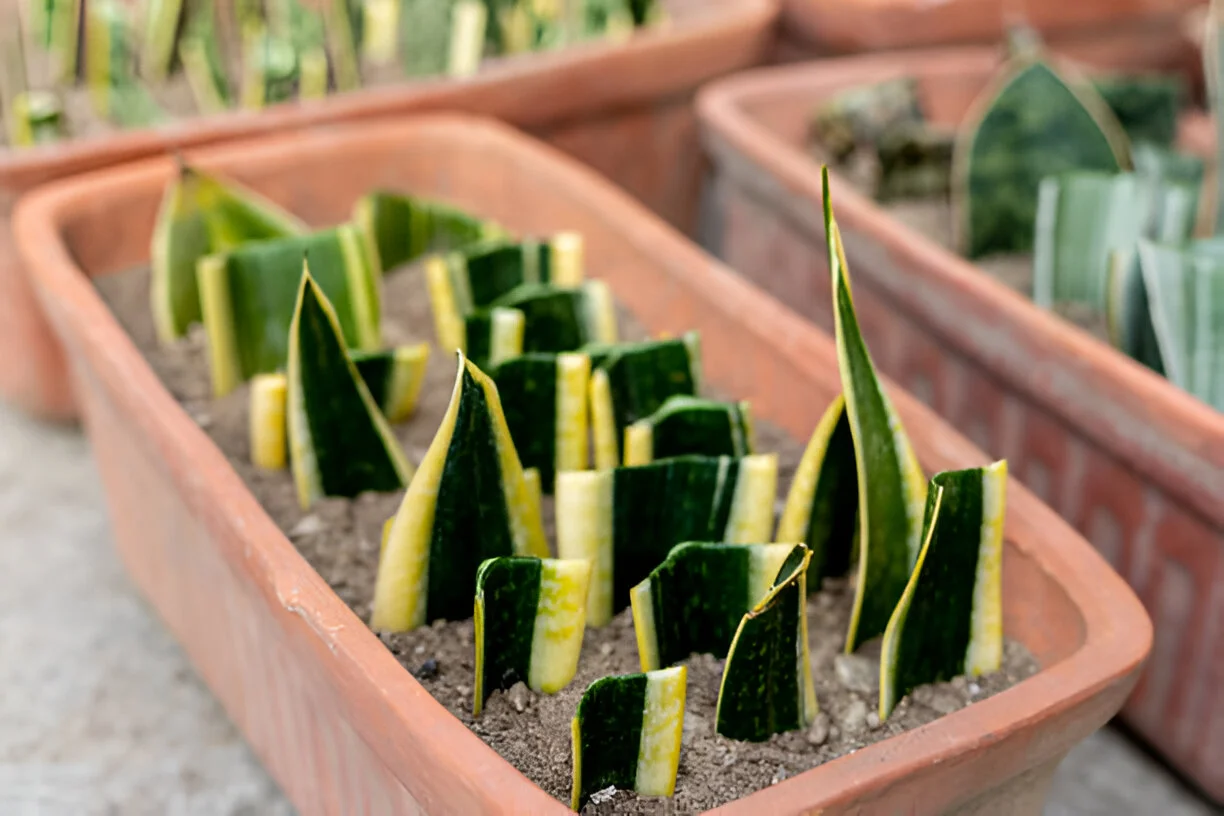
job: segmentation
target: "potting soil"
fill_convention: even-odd
[[[811,727],[757,743],[738,742],[714,734],[715,712],[723,661],[705,654],[690,657],[682,747],[675,795],[672,799],[639,797],[628,791],[608,791],[596,796],[583,813],[696,813],[724,804],[836,758],[923,724],[1008,688],[1038,670],[1035,660],[1019,642],[1006,642],[1002,670],[989,675],[920,687],[901,701],[885,724],[877,719],[878,644],[869,644],[853,656],[841,653],[853,598],[853,586],[842,578],[809,595],[808,624],[811,662],[820,712]],[[245,387],[219,400],[211,397],[204,331],[198,327],[180,343],[164,348],[157,345],[148,303],[149,271],[142,269],[97,280],[101,293],[171,393],[221,449],[264,508],[314,568],[363,621],[370,618],[383,522],[397,511],[404,491],[319,501],[308,512],[300,509],[290,471],[260,471],[249,463],[248,392]],[[571,781],[571,721],[584,688],[600,677],[640,671],[630,611],[626,609],[606,627],[586,631],[577,675],[567,688],[555,695],[536,694],[521,684],[492,696],[479,720],[471,716],[475,658],[472,621],[436,622],[409,633],[380,636],[385,645],[440,703],[525,775],[563,803],[569,804]],[[383,327],[388,345],[434,340],[429,303],[420,269],[412,266],[385,278]],[[420,462],[447,408],[456,371],[455,358],[433,347],[417,412],[394,430],[411,461]],[[804,446],[768,422],[755,420],[756,451],[779,453],[779,510]],[[621,313],[622,339],[646,337],[638,323]],[[546,496],[544,510],[550,541],[553,537],[551,499]]]

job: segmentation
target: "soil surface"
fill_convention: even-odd
[[[877,203],[897,220],[949,250],[955,252],[953,207],[947,195],[933,197],[893,199]],[[973,260],[973,264],[1026,299],[1032,297],[1032,257],[1028,254],[996,254]],[[1053,306],[1052,311],[1106,343],[1110,342],[1107,323],[1104,315],[1082,304],[1058,303]],[[851,159],[835,167],[864,195],[875,196],[875,172],[872,161],[862,156],[869,151],[859,149]],[[828,162],[828,157],[818,145],[811,147],[812,157],[819,162]]]
[[[709,656],[690,657],[682,752],[674,799],[645,798],[620,790],[598,794],[584,813],[693,813],[713,808],[988,697],[1035,673],[1038,667],[1023,645],[1007,641],[1002,671],[990,675],[921,687],[905,698],[883,725],[876,718],[878,656],[868,643],[856,656],[840,654],[854,594],[847,580],[830,580],[808,603],[810,653],[820,711],[812,727],[755,744],[726,739],[714,734],[714,715],[723,661]],[[320,501],[309,512],[299,509],[290,471],[262,472],[249,463],[246,388],[221,399],[211,399],[203,332],[199,329],[171,348],[157,347],[148,305],[148,271],[138,270],[97,280],[102,295],[173,395],[218,445],[264,507],[308,561],[361,619],[368,620],[375,581],[382,524],[397,510],[404,491]],[[471,716],[474,675],[473,621],[436,622],[417,631],[380,637],[397,658],[449,711],[543,789],[568,805],[571,785],[570,722],[584,689],[599,677],[640,671],[630,612],[626,609],[607,627],[587,630],[577,675],[568,687],[554,696],[536,694],[521,684],[493,695],[479,721]],[[434,339],[428,299],[419,269],[410,267],[387,277],[384,294],[384,336],[389,345]],[[419,462],[444,414],[455,375],[455,361],[434,349],[417,413],[395,430],[411,460]],[[778,451],[780,495],[784,496],[804,446],[767,422],[755,421],[757,451]],[[643,338],[643,330],[622,313],[622,339]],[[546,497],[544,512],[551,540],[552,508]]]

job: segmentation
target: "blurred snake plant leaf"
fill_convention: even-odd
[[[245,243],[303,234],[307,228],[300,220],[258,194],[238,184],[197,170],[180,161],[177,173],[167,186],[154,228],[150,252],[152,269],[151,304],[154,322],[160,341],[168,343],[182,336],[190,325],[201,320],[200,294],[197,282],[197,264],[204,256],[233,249]]]
[[[682,338],[607,345],[590,345],[583,350],[591,357],[593,368],[590,385],[590,405],[595,467],[602,469],[615,467],[623,461],[622,443],[629,425],[648,418],[674,396],[697,396],[701,385],[701,361],[699,333],[689,331]]]
[[[1090,84],[1049,64],[1030,50],[1013,56],[975,103],[960,132],[954,150],[952,187],[958,243],[963,254],[972,259],[996,252],[1027,252],[1032,246],[1040,179],[1072,170],[1112,172],[1130,169],[1129,144],[1119,122]]]
[[[1220,410],[1224,410],[1224,239],[1212,238],[1193,242],[1184,247],[1165,246],[1141,239],[1138,246],[1139,264],[1150,310],[1150,316],[1164,372],[1171,382]]]
[[[154,82],[164,81],[170,72],[175,54],[175,46],[183,13],[184,0],[148,0],[144,4],[144,29],[143,46],[140,56],[140,69],[143,77]]]
[[[504,230],[495,224],[443,203],[385,191],[375,191],[363,196],[353,207],[353,221],[361,232],[372,265],[380,276],[429,252],[447,253],[481,245],[500,248],[504,243]],[[465,271],[451,270],[451,274],[466,277],[468,290],[472,285],[471,277],[478,262],[470,255],[460,255],[453,263]],[[550,245],[544,244],[534,255],[537,270],[548,264],[552,254]],[[519,253],[504,253],[525,268],[527,255],[531,254],[525,241]],[[462,290],[464,281],[452,282],[452,286]],[[463,303],[462,307],[466,312],[473,304]],[[527,282],[520,272],[517,283]],[[580,253],[581,239],[576,237]]]
[[[287,387],[287,422],[291,466],[301,508],[307,509],[324,496],[354,497],[365,491],[390,491],[403,487],[414,473],[396,438],[349,355],[336,313],[322,290],[315,284],[306,262],[298,289],[297,300],[288,334]]]
[[[282,369],[287,358],[287,340],[303,257],[310,265],[313,285],[322,290],[332,305],[348,349],[374,350],[380,346],[380,313],[378,287],[370,272],[355,229],[348,224],[315,233],[246,244],[228,252],[207,256],[199,261],[197,269],[202,315],[208,332],[210,369],[215,395],[224,395],[254,375]]]
[[[215,6],[212,0],[201,0],[189,8],[183,33],[178,45],[178,56],[198,110],[205,114],[221,112],[228,108],[233,100],[220,48]]]
[[[412,479],[388,533],[377,576],[371,624],[376,630],[407,631],[437,619],[461,620],[471,616],[479,566],[488,559],[514,555],[547,558],[548,552],[537,495],[526,477],[509,432],[495,384],[479,369],[457,352],[458,369],[450,403],[438,431]]]
[[[655,413],[626,426],[624,434],[624,464],[628,466],[646,464],[654,460],[690,455],[743,457],[753,452],[750,411],[748,402],[724,402],[683,395],[671,396]]]

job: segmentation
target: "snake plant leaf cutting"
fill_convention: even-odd
[[[1079,303],[1104,311],[1110,255],[1132,244],[1142,234],[1149,219],[1139,176],[1131,173],[1076,172],[1042,179],[1039,187],[1033,258],[1033,300],[1038,305],[1048,308],[1057,303]]]
[[[154,228],[151,244],[151,304],[155,327],[162,342],[168,343],[182,336],[190,325],[201,320],[200,296],[197,281],[197,265],[207,255],[232,249],[247,243],[302,234],[307,230],[301,221],[258,194],[235,183],[217,178],[180,162],[178,173],[167,185]],[[296,257],[295,270],[300,271],[301,254]],[[290,285],[296,287],[296,275]]]
[[[374,191],[361,198],[354,206],[353,222],[358,228],[367,247],[372,267],[382,274],[431,252],[450,252],[497,238],[504,233],[498,226],[441,203],[387,191]]]
[[[352,350],[350,356],[372,397],[388,421],[395,423],[407,419],[415,409],[424,379],[430,348],[427,342],[376,351]]]
[[[16,94],[10,103],[8,113],[8,135],[11,144],[18,147],[32,146],[38,144],[47,144],[59,141],[63,135],[63,106],[54,94],[42,91],[24,91]]]
[[[685,659],[694,653],[709,653],[720,658],[725,657],[741,620],[772,588],[781,568],[798,544],[737,544],[688,542],[676,546],[648,577],[632,589],[630,595],[642,671],[652,671]]]
[[[412,476],[412,468],[349,355],[334,308],[307,269],[301,277],[296,305],[289,330],[287,415],[291,466],[301,506],[306,509],[323,496],[353,497],[364,491],[390,491],[404,486]]]
[[[524,350],[524,337],[526,329],[526,316],[519,309],[495,307],[468,315],[463,322],[463,339],[458,349],[464,352],[481,370],[494,368],[503,362],[521,355]]]
[[[1143,237],[1179,244],[1189,239],[1195,226],[1200,187],[1197,179],[1183,180],[1177,177],[1194,173],[1192,162],[1179,163],[1179,156],[1162,157],[1156,148],[1144,148],[1144,168],[1133,173],[1072,172],[1041,180],[1034,243],[1034,302],[1047,308],[1057,303],[1076,303],[1086,305],[1101,313],[1108,311],[1110,269],[1115,253],[1132,254],[1136,239]]]
[[[287,461],[287,429],[286,420],[288,380],[284,373],[259,374],[251,380],[249,414],[251,461],[255,466],[265,470],[279,470],[285,468]]]
[[[269,105],[289,101],[297,95],[299,76],[299,61],[297,51],[289,38],[269,31],[261,25],[253,26],[250,33],[244,31],[242,75],[240,93],[240,105],[247,110],[259,110]]]
[[[855,315],[844,248],[833,213],[826,166],[823,173],[824,219],[832,283],[837,352],[847,415],[853,440],[859,499],[859,559],[854,605],[847,633],[846,651],[853,652],[861,643],[882,633],[904,589],[921,545],[922,518],[926,481],[899,419],[878,378]]]
[[[164,80],[169,73],[174,57],[174,49],[184,5],[183,0],[149,0],[144,5],[144,26],[145,30],[140,65],[142,75],[151,80],[158,81]]]
[[[188,9],[183,34],[178,43],[178,57],[197,107],[202,114],[218,113],[227,109],[233,100],[219,45],[214,4],[210,2],[199,2]]]
[[[931,480],[925,515],[923,548],[903,596],[889,620],[881,653],[879,712],[881,721],[887,718],[900,698],[918,685],[946,680],[962,674],[973,676],[998,670],[1003,652],[1001,571],[1007,471],[1006,461],[999,461],[987,467],[940,473]]]
[[[380,342],[380,312],[378,286],[368,266],[356,230],[348,224],[315,233],[247,244],[225,253],[206,257],[198,263],[197,274],[204,323],[208,331],[210,368],[215,394],[223,395],[255,374],[278,370],[285,365],[289,324],[292,317],[304,257],[315,282],[334,307],[348,348],[376,350]]]
[[[361,82],[357,45],[360,34],[354,30],[354,23],[360,20],[359,14],[353,13],[349,0],[328,0],[323,5],[323,15],[326,52],[324,65],[330,64],[337,91],[349,91],[361,87]]]
[[[1224,126],[1224,61],[1224,14],[1224,3],[1219,0],[1211,0],[1207,14],[1206,33],[1202,48],[1203,70],[1208,106],[1216,126],[1216,168],[1224,167],[1224,141],[1221,137]],[[1216,172],[1214,234],[1224,233],[1224,173]]]
[[[747,543],[767,541],[772,523],[777,477],[777,456],[769,453],[741,458],[688,456],[658,461],[647,465],[595,471],[560,472],[556,479],[556,514],[558,554],[563,558],[587,559],[593,562],[587,613],[589,626],[602,626],[630,602],[630,591],[664,561],[674,545],[688,541]]]
[[[513,555],[548,557],[537,491],[530,486],[513,445],[494,382],[459,352],[457,375],[450,403],[438,431],[413,478],[392,524],[378,570],[371,625],[376,630],[407,631],[437,619],[462,620],[471,615],[478,568],[487,559]]]
[[[793,548],[783,563],[770,590],[741,619],[726,658],[716,709],[716,733],[730,738],[756,742],[768,740],[771,735],[808,727],[818,712],[808,648],[805,581],[811,553],[801,544]]]
[[[456,0],[402,0],[400,17],[402,50],[405,58],[403,67],[407,76],[435,76],[445,74],[449,63],[450,35],[452,10]]]
[[[1121,351],[1161,375],[1166,374],[1153,324],[1150,304],[1139,258],[1137,246],[1130,249],[1113,253],[1110,258],[1106,309],[1105,313],[1110,342]]]
[[[609,787],[634,791],[645,796],[671,796],[674,792],[680,752],[686,694],[687,670],[684,665],[652,672],[601,678],[589,686],[580,701],[572,723],[573,780],[571,806],[576,811],[581,811],[594,793]]]
[[[389,422],[399,422],[410,416],[415,407],[423,379],[429,352],[428,343],[373,352],[350,352],[349,356],[375,404]],[[264,470],[277,470],[286,466],[286,405],[288,382],[285,373],[258,374],[250,381],[250,442],[252,463]]]
[[[562,471],[585,470],[589,467],[588,412],[587,395],[591,361],[585,354],[571,352],[558,354],[529,353],[505,361],[489,372],[496,383],[509,430],[524,467],[537,469],[543,490],[553,493],[555,474]]]
[[[1074,170],[1112,172],[1131,168],[1126,137],[1115,117],[1091,86],[1057,71],[1048,63],[1027,53],[1012,58],[977,102],[962,128],[953,157],[953,195],[957,217],[958,241],[962,253],[972,259],[996,252],[1027,252],[1032,246],[1039,183],[1043,178]]]
[[[53,57],[52,75],[58,81],[69,81],[74,78],[77,72],[82,9],[82,0],[29,0],[26,4],[32,37],[36,43]]]
[[[612,344],[617,342],[617,325],[610,291],[603,281],[589,280],[576,287],[562,287],[549,284],[523,284],[494,302],[493,307],[512,308],[522,312],[526,320],[523,344],[524,352],[556,352],[575,351],[589,344]]]
[[[591,562],[520,557],[500,557],[485,561],[477,571],[474,623],[476,653],[474,715],[479,716],[488,697],[496,690],[509,688],[517,682],[524,682],[535,691],[552,695],[567,686],[576,672],[585,629],[585,607]]]
[[[1224,326],[1224,242],[1216,238],[1196,241],[1183,248],[1160,245],[1149,241],[1140,241],[1138,248],[1139,265],[1150,311],[1150,317],[1164,373],[1176,385],[1219,409],[1224,409],[1224,343],[1220,339]]]
[[[622,461],[621,444],[627,428],[633,423],[645,419],[658,410],[673,396],[693,396],[699,393],[701,382],[700,342],[698,332],[689,332],[681,338],[611,345],[594,345],[583,349],[591,356],[593,368],[590,387],[590,397],[595,467],[602,469],[614,467]]]
[[[745,402],[724,402],[681,395],[671,397],[653,414],[628,426],[625,430],[624,449],[624,465],[646,464],[654,460],[686,455],[727,456],[742,457],[752,453],[752,431],[749,404]]]
[[[580,285],[583,279],[582,238],[574,233],[561,233],[546,243],[528,239],[517,243],[495,235],[488,240],[457,251],[432,257],[425,263],[431,307],[439,342],[444,348],[459,348],[462,341],[464,317],[477,310],[500,305],[499,301],[524,284],[548,283],[558,287],[571,288]]]
[[[1135,74],[1131,75],[1111,75],[1095,78],[1092,85],[1114,115],[1133,145],[1144,144],[1166,148],[1172,145],[1177,135],[1177,119],[1187,94],[1184,79],[1173,74]]]
[[[826,410],[810,439],[794,476],[775,537],[777,542],[804,542],[812,553],[806,582],[810,591],[818,590],[825,576],[841,577],[851,569],[859,511],[858,472],[854,441],[844,398],[840,393]]]

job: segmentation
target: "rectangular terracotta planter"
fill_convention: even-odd
[[[365,90],[308,104],[289,104],[258,113],[238,112],[178,122],[161,129],[137,131],[27,151],[0,151],[0,345],[9,350],[0,360],[0,397],[43,417],[69,419],[76,415],[62,359],[17,261],[8,216],[17,197],[37,184],[151,155],[265,133],[365,119],[425,109],[447,109],[496,116],[523,127],[600,170],[677,226],[688,230],[695,222],[702,167],[691,100],[702,82],[763,61],[771,48],[777,0],[672,0],[673,19],[666,28],[642,32],[623,45],[589,44],[558,52],[494,60],[476,77],[464,80],[419,81]]]
[[[1126,720],[1214,797],[1224,799],[1224,580],[1224,416],[1079,329],[1043,311],[964,260],[900,223],[834,173],[832,184],[849,259],[857,275],[856,303],[877,364],[992,454],[1009,458],[1015,474],[1090,540],[1138,592],[1154,619],[1156,638],[1150,667],[1123,713]],[[997,51],[980,49],[949,50],[839,59],[797,67],[754,72],[710,86],[698,100],[704,141],[717,169],[713,195],[722,223],[721,258],[820,326],[831,326],[821,208],[820,167],[804,149],[808,118],[817,103],[846,88],[906,75],[917,77],[928,112],[941,122],[957,122],[997,64]]]
[[[15,213],[19,250],[68,359],[108,496],[117,542],[125,563],[267,766],[303,813],[544,813],[564,811],[436,703],[297,553],[206,435],[163,387],[90,285],[90,278],[145,263],[156,207],[174,163],[160,158],[56,183],[23,199]],[[604,279],[651,333],[701,330],[706,378],[721,393],[752,400],[754,413],[805,439],[840,386],[833,342],[802,318],[714,261],[615,187],[571,160],[492,121],[438,116],[281,136],[191,153],[200,166],[238,178],[319,226],[347,218],[354,200],[375,185],[439,197],[527,233],[571,229],[585,234],[589,274]],[[913,731],[822,766],[727,806],[725,813],[863,812],[1037,814],[1056,763],[1068,749],[1110,718],[1131,690],[1150,645],[1150,623],[1134,595],[1089,545],[1023,487],[1011,484],[1004,568],[1005,631],[1026,644],[1042,665],[1040,673],[1003,693]],[[927,470],[978,465],[985,455],[918,402],[894,388],[896,404]]]

